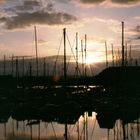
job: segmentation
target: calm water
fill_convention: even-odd
[[[128,120],[123,120],[123,121],[119,119],[115,120],[115,118],[102,116],[98,116],[98,113],[93,112],[88,115],[87,111],[84,114],[80,116],[76,123],[72,124],[62,124],[56,121],[57,122],[48,122],[32,120],[28,121],[29,120],[22,121],[18,121],[10,117],[6,123],[0,123],[0,140],[65,140],[66,127],[67,125],[67,130],[68,140],[120,140],[125,140],[123,139],[130,140],[139,140],[140,138],[140,126],[139,119],[133,120],[130,119],[128,123]]]
[[[62,98],[64,94],[55,94],[53,95],[42,91],[42,93],[32,90],[30,92],[26,91],[19,91],[13,94],[10,91],[6,93],[5,92],[1,93],[0,98],[0,140],[140,140],[140,99],[135,97],[119,98],[102,97],[94,97],[94,95],[87,94],[75,96],[75,94],[66,98]],[[53,93],[57,93],[56,91]]]

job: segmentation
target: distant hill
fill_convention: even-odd
[[[129,66],[125,67],[110,67],[105,69],[97,75],[96,74],[95,79],[96,83],[99,83],[105,85],[113,85],[124,84],[122,85],[131,84],[139,84],[140,86],[140,66]]]
[[[64,59],[63,56],[57,56],[53,55],[55,56],[49,56],[45,57],[45,63],[46,75],[53,75],[55,72],[56,70],[56,74],[61,75],[63,75],[63,63]],[[101,63],[95,63],[87,66],[87,75],[90,76],[96,75],[100,72],[105,68],[105,63],[103,62]],[[36,60],[35,58],[31,58],[29,59],[24,59],[24,75],[29,75],[30,67],[31,64],[32,74],[33,75],[37,74],[36,73]],[[69,56],[67,56],[67,71],[68,75],[75,75],[76,73],[76,62],[69,62]],[[6,75],[11,75],[12,71],[12,58],[6,58],[5,65],[5,71]],[[38,59],[39,67],[39,74],[40,76],[44,74],[44,58],[42,57]],[[23,74],[23,59],[21,56],[19,60],[18,58],[18,68],[19,76],[22,76]],[[0,75],[3,75],[4,73],[4,61],[2,60],[0,60]],[[17,75],[16,74],[16,58],[14,58],[13,63],[13,76]],[[82,63],[79,63],[79,77],[83,72]]]

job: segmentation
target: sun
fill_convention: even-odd
[[[101,52],[87,52],[86,57],[84,55],[83,60],[81,56],[79,58],[79,63],[83,63],[87,65],[90,65],[96,63],[104,62],[105,61],[105,57],[103,53]]]
[[[93,54],[88,54],[85,61],[85,64],[89,65],[93,63],[94,63],[94,59],[95,61],[94,56]]]

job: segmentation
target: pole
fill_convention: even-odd
[[[127,59],[128,59],[127,56],[128,58],[127,53],[127,44],[126,42],[125,53],[125,65],[126,67],[128,62]]]
[[[66,86],[66,78],[67,74],[66,65],[66,28],[63,29],[64,43],[64,86]]]
[[[65,126],[65,140],[68,140],[68,128],[66,123]]]
[[[81,39],[81,46],[82,58],[82,67],[83,75],[82,75],[84,78],[84,63],[83,50],[83,41]]]
[[[12,59],[11,62],[12,60],[11,65],[12,70],[11,73],[12,77],[13,75],[13,63],[14,55],[12,55]]]
[[[18,68],[18,57],[16,55],[16,77],[17,79],[19,75]]]
[[[112,65],[114,68],[114,49],[113,44],[111,44],[112,48]]]
[[[37,74],[36,72],[37,75],[36,75],[38,78],[38,54],[37,41],[37,35],[36,26],[34,26],[35,34],[35,44],[36,56],[36,70]]]
[[[43,71],[44,78],[46,75],[46,61],[45,63],[46,60],[44,56],[44,62],[43,69],[44,73]]]
[[[122,22],[122,66],[124,66],[124,22]]]
[[[118,56],[119,66],[121,66],[121,54],[119,48],[118,49]]]
[[[6,75],[6,56],[4,54],[4,69],[3,74]]]
[[[50,66],[48,62],[47,65],[47,76],[51,75],[50,74],[49,68]]]
[[[106,59],[106,69],[108,66],[108,59],[107,48],[107,44],[105,40],[105,47]]]
[[[85,68],[84,66],[85,70],[85,78],[87,75],[86,65],[86,61],[87,53],[86,55],[87,51],[86,53],[87,49],[87,35],[85,33],[85,47],[84,52],[85,50]]]
[[[132,66],[132,55],[131,50],[131,46],[130,44],[129,56],[129,65]]]
[[[76,33],[76,76],[78,79],[78,33]]]
[[[29,63],[29,75],[31,78],[32,74],[32,66],[30,61]]]
[[[23,64],[22,68],[23,66],[22,74],[23,78],[24,76],[24,55],[23,57],[23,58],[22,62],[23,60],[22,64],[23,62],[22,66]]]

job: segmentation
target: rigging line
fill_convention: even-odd
[[[84,126],[81,132],[80,139],[81,139],[84,131]]]
[[[54,69],[53,73],[55,73],[56,64],[58,59],[59,54],[62,42],[62,36],[61,38],[58,50],[57,54],[56,59],[54,62],[53,71]]]
[[[61,38],[58,51],[57,54],[56,60],[55,61],[57,62],[60,50],[62,42],[62,36]]]
[[[70,55],[67,66],[67,71],[70,63],[70,60],[72,55],[70,53],[69,57]],[[68,38],[68,35],[67,38],[71,49],[72,51],[72,47]],[[74,47],[75,41],[75,40],[74,38],[73,45]],[[73,53],[73,56],[74,54],[71,50],[71,53]]]
[[[74,59],[76,61],[76,58],[73,51],[72,46],[67,35],[66,35],[68,41],[71,49],[71,52],[72,52]],[[80,77],[82,75],[80,69],[78,68],[78,70],[80,74]],[[75,39],[74,40],[75,40]],[[75,42],[75,41],[74,41]],[[73,46],[74,46],[74,45]]]
[[[91,133],[91,135],[90,140],[92,140],[93,135],[96,123],[96,119]]]
[[[73,55],[75,62],[76,60],[72,47],[72,46],[69,40],[68,36],[66,36],[71,49],[71,51]]]
[[[81,132],[80,139],[81,140],[83,133],[85,133],[85,121],[83,124],[83,128]],[[85,120],[85,116],[83,116],[84,122]],[[84,138],[85,140],[85,136],[84,134]],[[85,115],[85,114],[84,113],[84,115]]]
[[[51,124],[55,137],[56,139],[57,140],[57,138],[54,127],[53,126],[52,121]]]
[[[79,74],[78,72],[79,76],[82,76],[82,74],[80,70],[80,68],[78,68],[78,70]],[[74,76],[76,75],[76,71],[75,69]]]
[[[68,130],[68,132],[69,140],[71,140],[71,136],[69,132]]]
[[[69,131],[73,132],[75,127],[76,127],[76,124],[73,124],[75,125],[71,128],[69,128]]]
[[[46,124],[46,121],[45,123],[46,133],[47,135],[47,130],[49,123]]]
[[[72,46],[74,46],[75,42],[75,40],[74,38],[73,44],[71,47],[71,45],[69,40],[68,39],[70,46],[71,50],[72,48]],[[70,59],[72,55],[70,53],[70,57],[68,62],[70,62]],[[74,56],[74,53],[72,51],[70,52],[73,53]],[[67,38],[68,38],[68,37],[67,36]]]
[[[71,53],[68,61],[66,70],[68,71],[69,63],[70,65]]]

